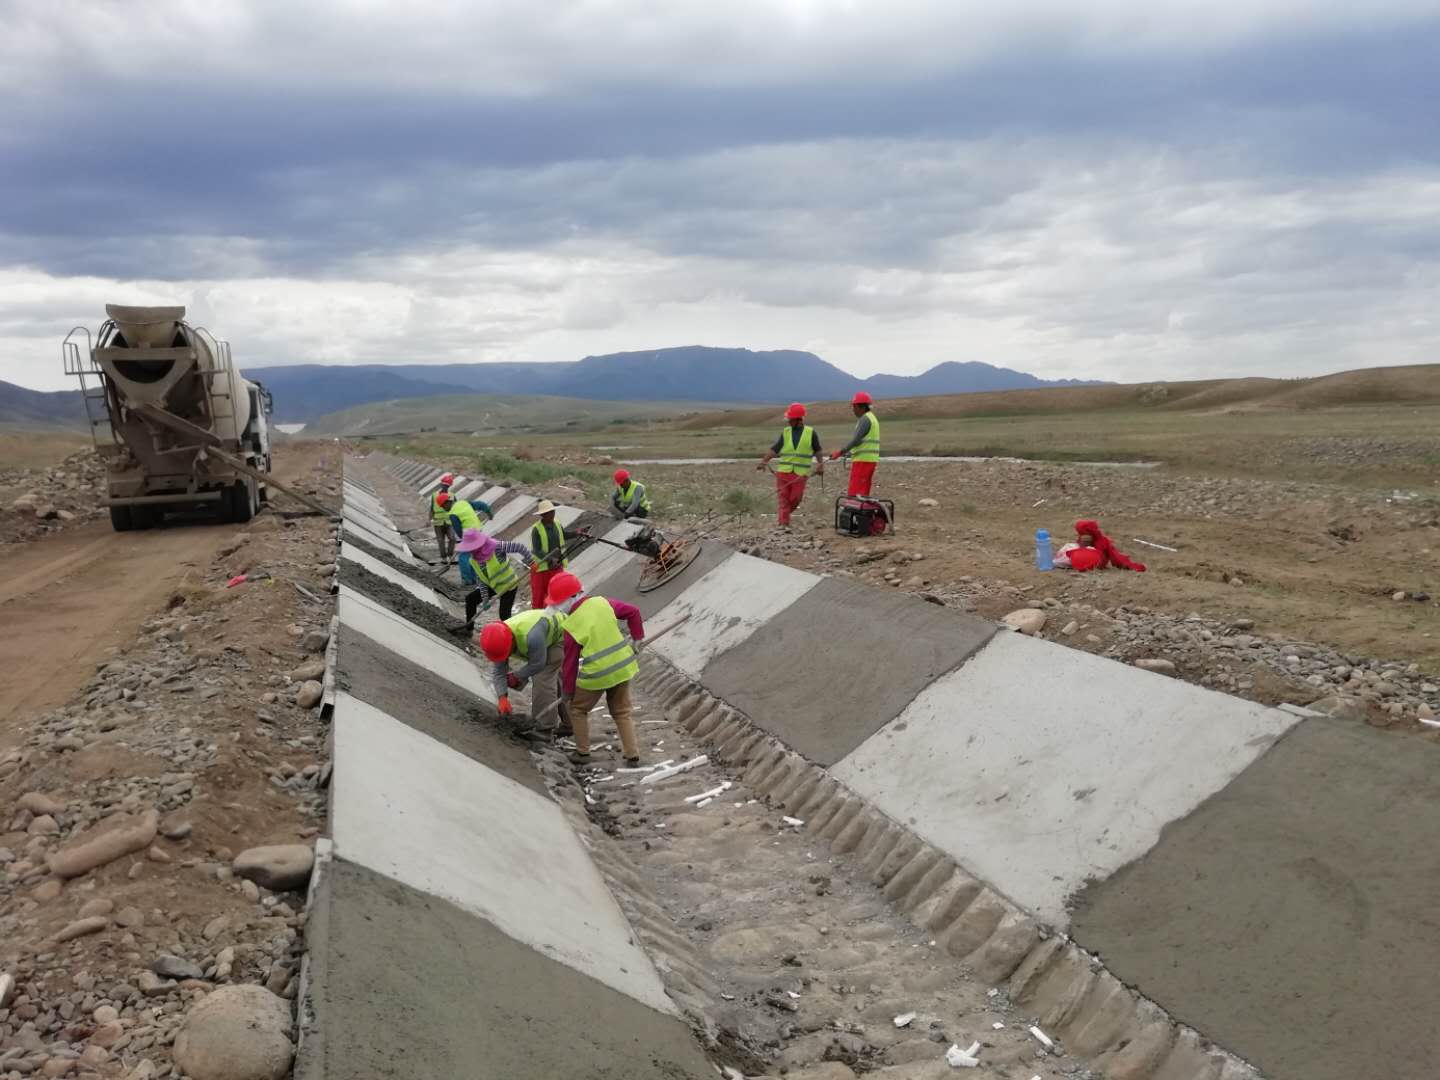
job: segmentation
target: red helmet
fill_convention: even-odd
[[[866,391],[858,391],[852,399],[852,405],[873,405],[873,399]]]
[[[489,660],[499,663],[505,661],[510,655],[514,641],[514,634],[510,627],[503,622],[497,621],[485,625],[479,635],[479,643],[482,651]]]
[[[804,405],[798,402],[790,405],[786,411],[785,416],[787,420],[804,419],[806,416],[806,409]]]
[[[441,491],[436,497],[436,501],[442,508],[447,506],[454,501],[454,497],[449,491]]]
[[[630,476],[629,471],[623,469],[617,469],[613,475],[614,482],[618,485],[623,485],[629,482]]]
[[[454,483],[455,477],[453,473],[449,473],[447,472],[440,477],[439,482],[442,485],[448,486]]]
[[[550,580],[547,591],[547,601],[553,605],[560,604],[574,597],[582,591],[582,586],[578,577],[570,573],[560,573]]]

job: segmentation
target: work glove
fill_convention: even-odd
[[[830,458],[831,462],[837,460],[842,456],[840,451],[831,452]]]
[[[517,690],[522,688],[523,684],[515,674],[507,672],[506,677],[506,681],[509,688]]]
[[[510,702],[508,695],[499,698],[497,709],[500,717],[505,718],[509,718],[513,713],[513,708]]]

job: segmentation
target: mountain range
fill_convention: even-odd
[[[368,403],[453,394],[540,395],[611,401],[684,401],[723,404],[806,402],[846,398],[863,389],[880,399],[1059,386],[1095,385],[1081,380],[1047,381],[1026,373],[978,362],[945,362],[917,376],[879,375],[859,380],[810,352],[787,350],[768,351],[688,346],[585,357],[575,362],[508,362],[445,364],[292,365],[248,368],[247,375],[264,383],[273,392],[277,422],[308,422],[326,414]],[[42,393],[0,382],[0,422],[39,423],[84,422],[78,392]]]

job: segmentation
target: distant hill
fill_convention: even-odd
[[[364,404],[319,417],[307,424],[302,436],[322,435],[365,436],[405,434],[430,431],[500,437],[530,433],[553,433],[573,430],[593,433],[611,424],[624,424],[626,433],[633,432],[637,423],[679,421],[715,408],[711,402],[611,402],[547,396],[495,396],[462,392],[437,397],[400,399]]]
[[[767,351],[691,346],[593,356],[572,362],[540,363],[503,362],[431,365],[298,365],[248,369],[247,374],[265,383],[274,393],[278,421],[301,422],[357,404],[462,393],[553,396],[603,401],[683,401],[711,403],[810,401],[847,397],[861,389],[886,398],[1053,386],[1094,385],[1071,380],[1047,381],[1025,373],[981,363],[942,363],[917,376],[878,375],[861,381],[810,352],[787,350]]]
[[[32,390],[0,380],[0,423],[36,426],[61,426],[86,428],[87,421],[83,403],[79,391],[44,392]]]

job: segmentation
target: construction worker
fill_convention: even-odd
[[[491,597],[498,596],[500,601],[499,615],[502,621],[511,616],[519,583],[519,574],[515,566],[507,557],[511,554],[520,555],[528,562],[532,556],[529,548],[522,543],[499,541],[477,528],[467,528],[456,549],[463,576],[468,563],[473,584],[478,586],[465,597],[466,630],[473,628],[477,609],[482,603],[488,609]]]
[[[615,471],[613,478],[616,486],[612,496],[612,514],[623,520],[649,518],[651,511],[651,504],[644,485],[631,479],[629,472],[623,468]]]
[[[478,638],[482,653],[493,663],[493,676],[500,717],[508,719],[514,715],[508,691],[523,689],[528,682],[533,682],[529,722],[520,729],[529,730],[544,718],[548,718],[547,728],[556,727],[556,718],[552,715],[559,685],[559,676],[564,654],[562,627],[567,617],[557,612],[532,609],[505,620],[492,622],[484,626]],[[508,663],[513,655],[524,662],[518,670],[511,672]]]
[[[581,765],[590,761],[589,713],[603,694],[620,738],[625,763],[634,767],[641,760],[632,713],[631,682],[639,673],[637,653],[645,634],[641,611],[630,604],[598,596],[587,596],[577,576],[564,571],[550,581],[549,596],[552,607],[564,614],[564,656],[561,669],[561,691],[569,712],[575,744],[570,760]],[[628,641],[620,627],[620,619],[626,620],[629,636]]]
[[[441,476],[439,488],[429,498],[431,520],[442,561],[449,561],[453,556],[454,545],[455,541],[448,524],[448,512],[438,500],[442,494],[448,496],[455,479],[454,474],[446,473]]]
[[[779,525],[788,531],[792,513],[801,504],[809,475],[813,472],[823,474],[824,460],[818,436],[814,429],[805,424],[806,410],[802,403],[793,403],[786,411],[787,426],[757,465],[757,470],[766,468],[772,459],[778,459],[775,467],[778,519]]]
[[[569,564],[563,552],[566,541],[565,529],[555,521],[556,508],[553,502],[547,499],[540,502],[535,511],[538,519],[530,531],[530,548],[533,554],[533,560],[530,566],[531,607],[538,610],[547,606],[546,594],[550,580]]]
[[[850,441],[845,446],[831,454],[831,461],[849,453],[851,463],[848,491],[849,497],[870,496],[875,469],[880,457],[880,426],[878,418],[873,411],[873,400],[867,392],[861,391],[855,394],[852,400],[852,411],[857,418],[857,425]]]
[[[447,515],[447,523],[455,540],[459,540],[468,529],[480,530],[483,525],[478,515],[483,512],[488,519],[493,519],[494,514],[490,505],[480,500],[457,500],[447,491],[437,497],[437,502]],[[457,559],[463,584],[475,585],[477,580],[469,568],[467,559]]]

